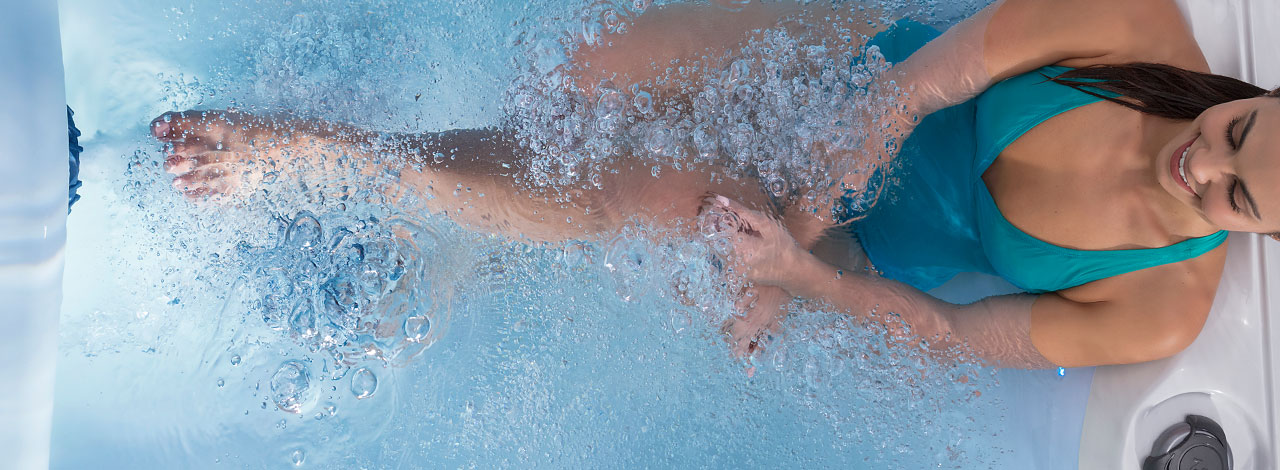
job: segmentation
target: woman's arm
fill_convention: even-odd
[[[840,311],[862,319],[885,321],[885,314],[891,314],[909,328],[911,335],[926,340],[930,349],[945,352],[963,348],[993,366],[1038,369],[1056,366],[1038,351],[1031,338],[1031,310],[1038,296],[1021,294],[992,297],[967,305],[958,305],[942,301],[903,283],[861,274],[838,273],[838,269],[806,253],[798,252],[799,256],[792,262],[789,275],[777,285],[796,297],[825,301]]]
[[[992,297],[967,305],[950,304],[897,281],[841,271],[798,247],[782,227],[762,213],[746,209],[727,199],[715,198],[705,210],[707,214],[734,213],[731,234],[734,250],[734,263],[751,282],[778,286],[794,296],[827,302],[839,311],[864,319],[883,321],[884,316],[876,317],[870,312],[893,313],[916,336],[926,340],[931,349],[946,351],[959,345],[991,364],[1004,367],[1043,368],[1058,365],[1072,367],[1134,363],[1166,358],[1186,348],[1198,335],[1212,303],[1226,248],[1222,247],[1194,259],[1125,274],[1063,291],[1036,296],[1023,294]]]
[[[1198,51],[1183,20],[1172,0],[997,0],[893,66],[873,83],[871,92],[889,98],[896,107],[885,109],[850,108],[847,121],[864,123],[868,140],[853,148],[823,149],[833,167],[843,175],[839,183],[827,189],[827,199],[837,200],[848,191],[866,187],[870,171],[844,171],[851,168],[862,169],[870,163],[881,165],[891,162],[920,119],[936,111],[967,101],[998,81],[1048,65],[1067,64],[1074,66],[1135,61],[1166,62],[1197,68],[1179,58],[1197,55],[1187,50]],[[828,214],[828,206],[818,212]]]
[[[1189,29],[1171,0],[998,0],[950,29],[905,60],[895,65],[885,79],[894,80],[911,94],[906,101],[909,109],[923,115],[970,99],[994,83],[1041,67],[1069,61],[1084,61],[1093,63],[1116,63],[1144,59],[1147,61],[1168,60],[1173,55],[1162,49],[1159,41],[1179,42],[1175,45],[1163,45],[1163,49],[1187,46],[1178,41],[1168,41]]]

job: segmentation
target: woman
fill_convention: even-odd
[[[903,185],[895,202],[880,204],[850,226],[883,278],[857,274],[857,257],[839,256],[853,238],[835,221],[792,206],[761,212],[772,203],[756,181],[707,178],[716,169],[705,165],[664,172],[660,180],[622,161],[600,190],[579,190],[565,203],[539,194],[519,194],[511,175],[520,164],[518,147],[495,131],[457,131],[425,136],[385,136],[326,124],[290,122],[290,127],[310,128],[283,150],[320,154],[355,152],[374,139],[395,142],[408,158],[443,153],[457,155],[450,163],[404,168],[401,180],[437,196],[428,205],[476,227],[545,241],[609,232],[632,216],[683,224],[703,212],[728,221],[737,266],[756,287],[754,303],[744,319],[729,326],[737,345],[750,351],[791,296],[820,300],[853,315],[891,311],[935,349],[962,343],[993,364],[1014,367],[1079,366],[1144,362],[1173,355],[1194,341],[1210,309],[1226,256],[1225,231],[1273,233],[1280,229],[1280,188],[1267,182],[1280,180],[1280,163],[1268,149],[1280,148],[1272,130],[1280,126],[1280,101],[1251,85],[1208,75],[1207,63],[1172,0],[1000,0],[921,48],[920,26],[906,23],[875,38],[896,64],[887,75],[910,91],[898,116],[883,122],[903,137]],[[728,49],[762,27],[812,28],[831,12],[808,12],[786,5],[752,5],[732,14],[690,6],[656,9],[640,17],[612,46],[583,49],[576,57],[583,83],[639,81],[659,73],[653,64],[701,57],[709,49]],[[175,144],[165,167],[176,175],[175,186],[193,196],[226,191],[253,146],[280,131],[281,125],[240,115],[183,113],[164,115],[152,124],[156,138]],[[922,292],[963,271],[982,271],[1003,276],[1028,293],[988,298],[969,305],[949,305]]]

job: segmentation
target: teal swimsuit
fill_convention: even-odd
[[[981,177],[1003,150],[1026,131],[1057,115],[1102,99],[1045,79],[1070,69],[1052,65],[999,82],[971,101],[939,111],[923,119],[903,146],[898,160],[902,165],[891,172],[890,184],[876,205],[851,226],[872,263],[885,276],[928,291],[962,272],[980,272],[999,276],[1027,292],[1038,293],[1061,290],[1116,275],[1193,258],[1215,248],[1226,239],[1226,230],[1161,248],[1124,250],[1074,250],[1047,243],[1023,232],[1004,218]],[[927,26],[907,20],[872,38],[869,44],[879,46],[886,59],[896,63],[940,33]]]

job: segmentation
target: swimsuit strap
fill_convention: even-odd
[[[1226,239],[1227,231],[1222,231],[1159,248],[1122,250],[1075,250],[1051,244],[1027,234],[1010,223],[1001,213],[981,176],[1007,146],[1032,128],[1062,113],[1103,99],[1047,79],[1072,69],[1067,67],[1049,66],[1005,80],[991,87],[978,98],[975,114],[976,151],[973,181],[982,243],[992,266],[1009,281],[1031,293],[1060,290],[1104,278],[1196,257],[1219,246]],[[1089,90],[1112,97],[1119,95],[1098,89]]]

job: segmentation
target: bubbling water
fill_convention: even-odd
[[[304,210],[290,219],[281,242],[274,247],[262,249],[241,247],[257,257],[252,272],[245,281],[257,300],[251,303],[252,312],[269,327],[286,333],[311,352],[324,352],[332,357],[336,374],[350,366],[351,361],[374,360],[400,366],[429,347],[442,335],[450,314],[452,289],[433,258],[445,255],[439,235],[426,226],[401,218],[382,221],[375,218],[351,220],[347,226],[334,221],[323,226],[318,216]]]
[[[352,374],[350,386],[350,390],[353,396],[358,399],[364,399],[372,397],[377,390],[378,380],[375,374],[367,368],[359,368]]]
[[[271,398],[279,409],[291,413],[300,413],[308,401],[308,396],[314,394],[311,385],[311,378],[306,365],[298,361],[291,360],[284,362],[271,378],[270,382]]]
[[[832,42],[796,36],[782,28],[765,31],[725,57],[703,57],[699,63],[672,65],[661,78],[641,83],[574,83],[574,63],[565,63],[549,71],[532,63],[509,90],[505,101],[509,124],[521,144],[533,152],[527,170],[528,183],[537,186],[579,186],[585,184],[599,186],[600,172],[607,172],[610,159],[640,159],[649,163],[656,177],[662,166],[679,170],[689,164],[708,163],[722,166],[728,177],[755,177],[779,200],[813,204],[828,196],[819,191],[839,183],[841,175],[866,174],[886,164],[880,151],[865,151],[868,143],[891,140],[877,134],[884,131],[867,124],[898,107],[899,94],[867,91],[890,66],[876,47],[858,48],[862,41]],[[604,8],[602,21],[608,25],[615,9]],[[851,19],[836,19],[836,27],[850,28]],[[846,29],[839,34],[851,38],[857,35]]]
[[[327,429],[330,445],[302,448],[293,443],[275,447],[276,458],[297,465],[326,465],[344,438],[366,444],[361,451],[389,459],[428,458],[442,466],[547,465],[606,462],[621,465],[742,452],[745,461],[767,462],[814,442],[797,463],[835,449],[834,461],[861,454],[875,467],[914,461],[958,462],[953,453],[986,445],[960,441],[985,431],[952,410],[972,406],[987,376],[965,364],[940,364],[926,349],[884,339],[890,332],[809,305],[790,305],[784,332],[753,359],[731,360],[718,330],[733,318],[737,287],[721,268],[728,245],[713,235],[680,235],[634,223],[604,242],[570,242],[550,247],[469,239],[409,214],[421,208],[396,196],[387,175],[344,181],[277,175],[234,212],[181,218],[189,227],[166,219],[196,210],[166,211],[167,184],[142,185],[136,175],[160,172],[154,155],[144,152],[131,161],[129,177],[144,224],[184,264],[211,265],[185,286],[198,288],[211,279],[238,279],[246,300],[229,312],[263,334],[237,337],[218,362],[229,389],[242,383],[282,434]],[[877,51],[816,42],[780,30],[766,31],[722,62],[676,65],[658,82],[596,84],[593,96],[580,93],[562,61],[579,44],[601,44],[627,32],[630,19],[650,6],[648,1],[593,3],[580,24],[542,24],[575,34],[571,42],[529,41],[517,54],[521,72],[506,95],[504,120],[531,154],[525,182],[534,186],[599,185],[611,159],[634,158],[657,177],[700,162],[721,165],[726,177],[756,177],[776,198],[807,200],[805,190],[832,184],[832,175],[868,170],[884,163],[867,159],[850,168],[837,167],[829,153],[857,148],[873,136],[858,120],[895,104],[864,89],[889,66]],[[245,101],[371,126],[401,120],[388,117],[407,101],[419,102],[407,81],[372,64],[413,62],[407,69],[438,80],[436,68],[423,65],[452,51],[436,50],[424,61],[418,51],[446,36],[412,27],[425,13],[399,22],[394,16],[412,7],[353,1],[349,10],[284,16],[279,34],[249,41],[247,69],[224,78],[253,86],[218,91],[218,97],[253,95]],[[183,104],[205,98],[210,79],[173,82]],[[477,244],[488,260],[458,262],[448,249]],[[476,327],[461,335],[448,335],[464,302]],[[201,295],[172,289],[184,309],[199,309]],[[368,414],[372,407],[391,408],[397,392],[413,394],[384,418]],[[598,436],[626,428],[629,440],[601,443]],[[429,92],[421,108],[443,109]],[[455,125],[447,109],[432,124]],[[526,30],[535,22],[521,17],[511,29]],[[399,432],[382,432],[394,413]],[[399,371],[412,371],[414,380],[394,380]],[[739,2],[726,0],[716,4],[734,10]],[[263,162],[262,167],[289,168],[281,162]],[[367,463],[345,459],[341,466],[357,467]],[[206,248],[227,241],[228,251]],[[299,10],[318,2],[295,2]]]

